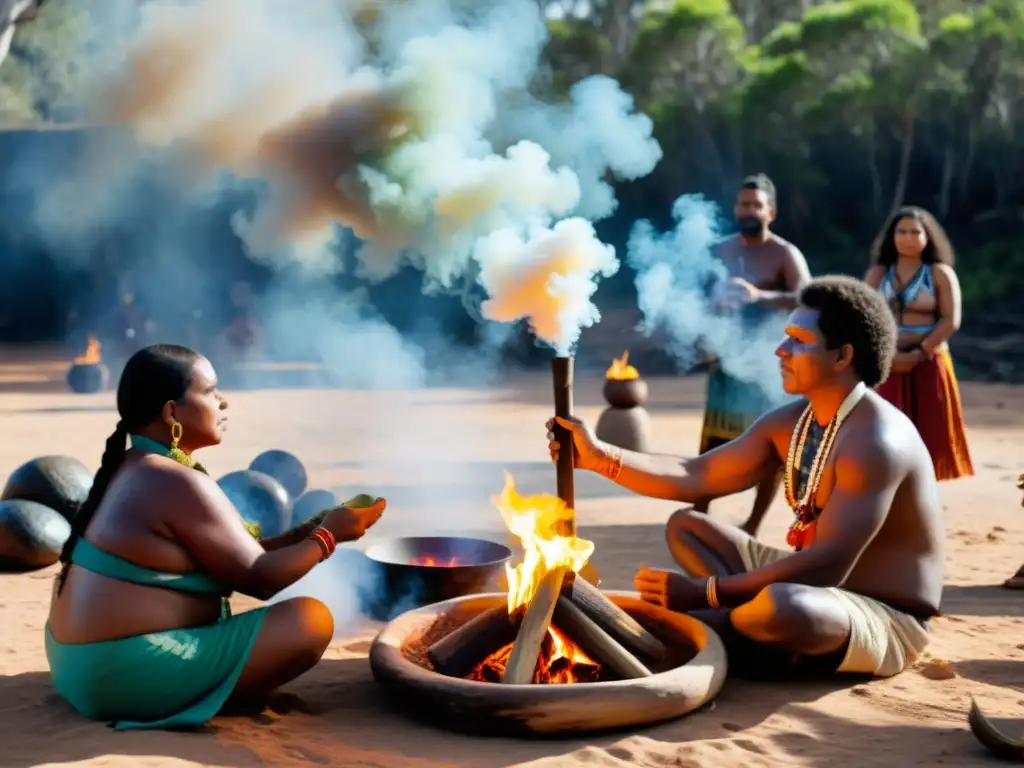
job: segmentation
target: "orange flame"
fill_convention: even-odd
[[[89,336],[88,339],[87,347],[84,353],[74,358],[73,363],[79,365],[93,365],[101,363],[101,343],[94,336]]]
[[[506,472],[503,492],[492,500],[501,513],[510,531],[520,539],[524,549],[524,560],[514,567],[506,563],[506,574],[508,581],[508,609],[510,614],[529,604],[547,574],[557,569],[565,568],[577,573],[586,564],[594,549],[594,542],[559,533],[565,523],[572,520],[575,514],[558,496],[545,494],[523,497],[517,492],[511,475]]]
[[[593,542],[560,533],[574,517],[575,511],[567,507],[564,501],[555,495],[543,494],[523,497],[517,492],[511,475],[505,472],[505,485],[500,495],[493,500],[511,532],[519,538],[524,548],[523,561],[514,567],[506,563],[506,575],[508,583],[508,610],[511,614],[528,606],[542,581],[552,570],[565,568],[577,573],[585,566],[594,549]],[[544,638],[532,681],[539,684],[589,682],[597,679],[602,666],[592,659],[576,644],[552,624]],[[471,680],[500,683],[515,643],[509,643],[485,658],[467,677]]]
[[[638,370],[633,365],[628,365],[629,352],[627,349],[620,358],[614,359],[611,365],[606,372],[606,379],[613,380],[634,380],[639,378]]]

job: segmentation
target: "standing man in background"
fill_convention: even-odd
[[[745,177],[740,186],[734,210],[739,233],[717,245],[715,254],[724,264],[729,276],[725,283],[714,287],[714,302],[719,311],[738,318],[744,328],[753,330],[776,314],[787,314],[798,305],[798,294],[811,280],[809,268],[800,249],[769,230],[776,216],[776,190],[772,181],[763,173]],[[721,360],[713,357],[708,376],[706,404],[699,451],[703,454],[738,437],[760,416],[778,405],[779,401],[766,390],[767,382],[741,380],[724,371]],[[781,473],[757,486],[755,499],[749,518],[741,527],[754,537],[778,489],[781,478]],[[695,511],[707,513],[711,499],[705,499],[693,506]]]

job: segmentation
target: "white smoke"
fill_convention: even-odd
[[[597,288],[597,277],[614,275],[620,265],[613,248],[598,241],[591,223],[579,218],[562,220],[551,229],[541,228],[523,239],[512,229],[499,230],[478,242],[476,256],[481,265],[480,281],[490,297],[481,308],[485,317],[504,322],[527,319],[535,336],[551,345],[559,355],[567,356],[578,339],[581,330],[598,322],[601,316],[590,300]]]
[[[712,286],[729,277],[725,265],[714,255],[713,247],[724,238],[722,218],[717,206],[698,195],[683,195],[674,202],[672,212],[677,225],[668,232],[658,232],[648,220],[639,221],[633,226],[627,248],[627,261],[636,273],[635,283],[643,319],[643,329],[649,332],[663,328],[671,342],[670,351],[684,368],[692,366],[703,353],[716,357],[725,372],[741,381],[758,383],[770,398],[780,402],[784,397],[779,366],[773,351],[782,339],[786,320],[785,313],[766,313],[756,324],[744,320],[741,313],[724,311],[716,305]]]
[[[563,353],[600,316],[592,300],[598,281],[617,272],[619,262],[589,224],[616,212],[613,183],[649,174],[662,156],[650,121],[613,79],[599,75],[582,79],[561,96],[546,90],[542,55],[548,29],[535,0],[405,0],[401,3],[255,0],[182,0],[140,4],[107,29],[118,4],[88,5],[108,37],[93,87],[83,97],[87,119],[125,127],[90,141],[79,166],[48,167],[46,157],[31,159],[13,173],[21,185],[33,189],[37,234],[67,259],[88,252],[103,233],[132,230],[147,258],[173,264],[200,251],[211,275],[222,268],[214,239],[194,232],[192,209],[215,210],[226,219],[249,257],[288,278],[262,306],[267,335],[279,348],[304,349],[326,364],[365,349],[364,358],[391,359],[337,379],[391,386],[425,381],[429,359],[459,358],[464,373],[478,380],[494,363],[515,319],[527,318],[539,338]],[[424,322],[415,336],[391,327],[372,302],[389,311],[418,303],[396,293],[352,294],[353,286],[391,286],[410,267],[422,276],[419,294],[455,295],[482,324],[478,338],[491,349],[467,362],[461,352],[438,355],[448,342]],[[530,278],[542,293],[526,296],[523,275],[547,269],[545,279]],[[329,291],[342,275],[348,288]],[[160,285],[145,293],[163,301]]]
[[[633,101],[613,80],[599,75],[574,85],[567,103],[545,104],[530,93],[547,33],[542,14],[533,0],[503,0],[463,7],[436,0],[374,5],[366,39],[356,33],[357,20],[333,13],[334,4],[310,0],[299,13],[272,0],[198,0],[143,8],[139,35],[129,48],[123,75],[105,82],[97,100],[103,118],[131,125],[144,143],[185,153],[183,165],[198,184],[222,181],[219,171],[229,167],[236,178],[267,181],[255,210],[235,213],[232,223],[253,258],[274,264],[298,262],[324,274],[339,271],[343,260],[333,244],[341,227],[349,227],[365,242],[355,255],[357,276],[375,283],[394,276],[406,264],[422,271],[426,291],[453,290],[475,275],[474,254],[494,251],[489,242],[536,239],[536,234],[575,214],[591,221],[611,214],[616,209],[610,178],[633,179],[650,172],[661,156],[649,118],[633,113]],[[575,308],[562,313],[562,322],[594,322],[596,309]],[[590,277],[612,274],[604,261]]]

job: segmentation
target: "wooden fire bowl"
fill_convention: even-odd
[[[649,676],[632,680],[568,684],[536,684],[514,685],[480,682],[442,675],[415,662],[402,650],[409,640],[430,627],[438,618],[451,612],[468,618],[508,601],[506,594],[484,594],[456,598],[402,614],[385,626],[372,643],[369,658],[373,675],[394,702],[412,714],[447,729],[492,735],[536,736],[575,735],[639,726],[677,718],[696,710],[717,696],[728,674],[726,652],[721,639],[710,627],[684,614],[675,613],[647,603],[631,592],[604,592],[607,597],[668,644],[681,649],[681,664]]]

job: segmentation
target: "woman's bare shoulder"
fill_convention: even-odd
[[[151,495],[155,500],[182,499],[190,499],[194,501],[219,491],[219,487],[213,479],[204,473],[178,463],[168,458],[154,455],[146,455],[133,460],[126,466],[118,479],[133,495]]]

